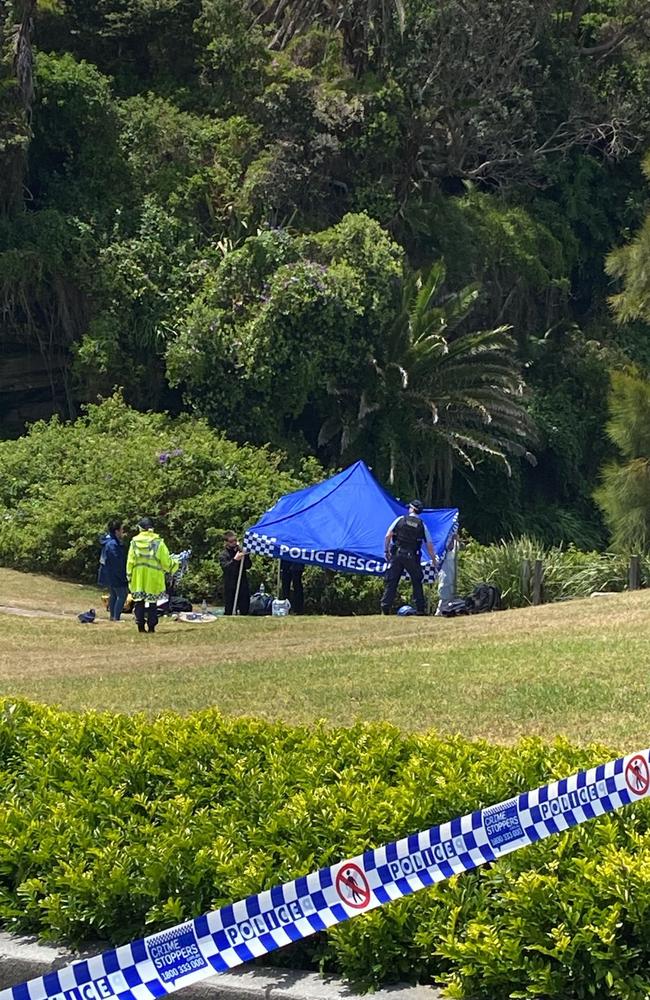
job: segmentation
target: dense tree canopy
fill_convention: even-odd
[[[0,0],[3,48],[0,63],[0,433],[11,438],[40,416],[75,417],[83,404],[120,389],[134,408],[195,414],[238,443],[273,444],[293,457],[313,456],[327,467],[363,456],[397,492],[416,490],[433,501],[460,502],[469,529],[482,539],[524,530],[550,541],[605,544],[608,532],[593,497],[602,464],[613,456],[604,401],[611,374],[633,366],[642,383],[650,366],[648,267],[649,199],[641,168],[650,143],[650,9],[644,0],[400,0],[335,5],[305,0]]]

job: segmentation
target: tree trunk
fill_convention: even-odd
[[[433,504],[433,488],[435,476],[436,462],[434,453],[431,458],[429,464],[429,470],[427,478],[427,483],[425,493],[424,502],[426,507],[431,507]]]
[[[427,499],[428,504],[438,503],[446,507],[450,506],[453,475],[453,462],[451,449],[446,446],[442,452],[434,453],[432,457],[429,476],[430,488],[430,495]],[[435,483],[435,499],[434,496],[434,481]],[[429,490],[429,483],[426,488]]]
[[[390,466],[389,467],[389,486],[394,487],[396,462],[396,455],[395,442],[392,438],[389,445]]]
[[[9,213],[17,210],[22,204],[27,149],[31,135],[31,107],[33,99],[33,60],[31,40],[36,0],[24,0],[16,5],[14,22],[10,24],[2,18],[0,30],[0,116],[11,139],[7,149],[0,156],[0,173],[3,177],[2,194],[0,198],[0,211]]]

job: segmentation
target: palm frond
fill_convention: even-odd
[[[343,449],[362,428],[369,438],[374,437],[391,456],[390,465],[393,472],[395,454],[401,453],[410,478],[431,483],[433,475],[439,476],[443,491],[449,491],[451,469],[455,466],[473,470],[482,459],[498,460],[510,474],[509,455],[535,461],[528,447],[537,439],[534,424],[524,405],[522,374],[516,356],[516,343],[508,326],[467,331],[453,337],[450,332],[466,319],[481,290],[475,285],[469,285],[444,300],[441,295],[445,277],[444,261],[438,259],[425,274],[409,273],[403,280],[401,310],[386,327],[376,355],[369,359],[366,385],[353,391],[350,397],[340,393],[337,398],[349,417],[338,422]]]

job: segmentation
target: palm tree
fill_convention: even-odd
[[[283,49],[299,34],[307,32],[316,26],[328,31],[340,33],[345,58],[355,76],[360,76],[367,68],[371,49],[375,49],[380,58],[384,58],[388,38],[395,30],[402,36],[405,29],[406,13],[403,0],[334,0],[247,0],[257,23],[269,26],[269,47],[273,49]]]
[[[336,411],[321,429],[320,444],[338,435],[343,455],[361,435],[388,454],[387,481],[407,482],[428,501],[449,502],[453,469],[474,470],[477,461],[487,457],[500,461],[510,473],[509,456],[523,456],[535,462],[526,445],[534,436],[532,423],[522,404],[523,382],[515,356],[515,344],[506,327],[476,332],[456,332],[478,297],[478,286],[471,285],[436,305],[445,279],[444,261],[435,262],[426,277],[414,273],[404,280],[401,310],[382,342],[378,356],[369,359],[367,377],[362,388],[345,387],[334,390]]]

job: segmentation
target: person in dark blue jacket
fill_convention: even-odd
[[[121,520],[112,520],[108,525],[107,533],[101,537],[100,541],[102,546],[98,576],[98,585],[109,588],[108,613],[111,621],[120,621],[122,610],[128,594],[128,582],[126,572],[126,564],[127,554],[123,544],[124,530]]]

